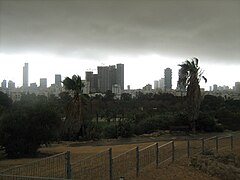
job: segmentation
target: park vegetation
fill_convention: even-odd
[[[189,96],[176,96],[166,93],[151,93],[145,94],[138,92],[134,98],[129,93],[123,93],[119,99],[116,99],[111,91],[107,91],[104,96],[98,94],[94,96],[83,94],[83,84],[79,76],[75,75],[71,78],[67,77],[63,82],[64,87],[67,91],[60,93],[58,97],[52,95],[48,97],[31,94],[22,95],[21,101],[16,102],[12,102],[5,93],[0,92],[0,149],[4,150],[8,157],[22,157],[31,155],[35,155],[39,147],[43,144],[47,144],[53,141],[70,140],[94,140],[102,138],[125,138],[133,136],[156,132],[168,132],[171,126],[182,126],[189,127],[190,133],[201,132],[221,132],[228,129],[234,131],[240,129],[240,100],[236,100],[208,95],[206,95],[196,102],[197,111],[194,117],[190,118],[189,112],[196,111],[196,109],[189,110]],[[190,89],[190,85],[186,88]]]

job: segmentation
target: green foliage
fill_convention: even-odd
[[[200,113],[199,117],[197,121],[197,129],[203,131],[207,132],[211,132],[216,131],[216,123],[214,117],[213,117],[206,113]]]
[[[118,136],[125,138],[131,137],[133,135],[134,131],[134,125],[132,121],[128,119],[124,119],[124,120],[118,122],[118,127],[117,125],[118,131]]]
[[[59,129],[61,124],[60,117],[59,119],[57,115],[50,107],[45,104],[38,103],[28,104],[20,103],[15,104],[13,108],[7,112],[2,115],[0,119],[0,146],[4,147],[7,154],[10,158],[20,157],[28,155],[34,155],[37,151],[40,145],[40,144],[47,143],[52,140],[57,138]]]
[[[12,100],[7,96],[8,95],[0,91],[0,116],[1,114],[1,113],[12,105]]]
[[[138,135],[146,133],[151,133],[158,130],[165,130],[169,129],[169,125],[170,126],[173,124],[174,120],[174,116],[169,114],[165,115],[161,115],[147,118],[139,122],[136,126],[135,133]]]
[[[110,125],[105,126],[103,133],[104,131],[104,137],[107,138],[118,138],[118,128],[116,124],[112,123],[108,124]]]
[[[225,108],[222,108],[218,110],[216,114],[216,118],[218,119],[218,122],[222,124],[225,129],[234,130],[239,130],[240,128],[240,113],[238,112],[232,112],[229,110]]]

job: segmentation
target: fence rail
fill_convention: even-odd
[[[84,159],[71,163],[70,152],[67,152],[59,154],[30,163],[5,170],[0,173],[0,179],[13,180],[39,180],[37,179],[43,180],[47,179],[51,180],[60,179],[80,179],[89,180],[93,179],[106,180],[115,180],[125,176],[130,173],[136,174],[134,176],[139,176],[141,170],[148,165],[155,163],[156,167],[164,163],[169,163],[184,157],[189,157],[197,154],[210,152],[217,153],[226,149],[233,150],[233,136],[229,136],[219,137],[215,136],[207,139],[193,139],[179,142],[177,141],[171,141],[159,146],[157,142],[140,150],[138,146],[123,153],[115,157],[112,156],[112,148]]]
[[[68,158],[69,155],[70,157],[70,152],[65,152],[59,154],[29,163],[25,164],[26,165],[21,165],[11,168],[5,170],[0,172],[0,174],[10,175],[29,176],[47,177],[50,178],[67,178],[67,174],[66,172],[67,166],[66,162]]]

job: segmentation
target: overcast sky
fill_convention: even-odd
[[[240,81],[240,0],[124,0],[120,1],[114,0],[0,0],[0,79],[14,80],[18,86],[22,86],[22,69],[24,62],[28,62],[30,70],[30,82],[38,82],[41,77],[48,77],[48,85],[54,82],[54,74],[61,74],[65,77],[78,74],[85,78],[85,70],[94,69],[101,65],[113,65],[119,63],[125,64],[125,86],[130,84],[132,88],[140,88],[148,83],[153,84],[153,81],[164,77],[163,70],[168,67],[173,68],[173,86],[176,86],[178,69],[177,65],[192,57],[200,58],[200,66],[205,70],[205,74],[209,81],[204,87],[214,84],[233,86],[236,81]]]

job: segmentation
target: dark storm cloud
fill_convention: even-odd
[[[199,1],[195,0],[182,0],[178,1],[170,0],[121,1],[99,0],[98,1],[72,0],[0,0],[0,52],[6,53],[27,52],[31,51],[42,53],[48,52],[62,55],[94,59],[104,58],[109,55],[133,55],[150,54],[154,53],[162,55],[177,57],[190,57],[195,56],[214,61],[223,62],[240,63],[240,1],[206,0]]]

